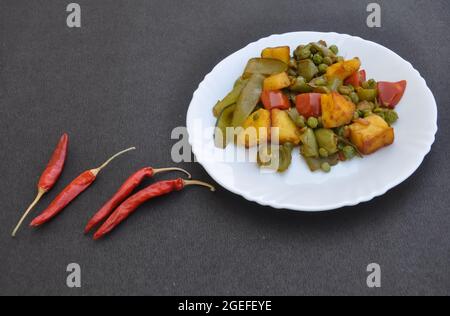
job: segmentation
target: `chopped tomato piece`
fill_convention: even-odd
[[[378,82],[377,88],[378,88],[379,101],[382,106],[388,107],[393,109],[399,103],[403,96],[407,85],[407,81],[403,80],[395,83],[393,82]]]
[[[269,110],[277,108],[282,110],[286,110],[290,108],[290,102],[288,97],[280,91],[278,90],[264,90],[261,97],[261,100],[265,108],[265,109]]]
[[[321,93],[304,93],[306,94],[301,94],[296,97],[296,106],[298,113],[306,118],[313,117],[319,117],[322,115],[321,100]]]
[[[350,77],[345,80],[345,85],[351,85],[356,88],[361,86],[362,83],[366,81],[366,71],[364,70],[360,70],[351,75]]]

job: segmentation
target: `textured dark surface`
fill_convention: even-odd
[[[76,295],[105,294],[271,295],[332,294],[450,294],[450,210],[448,149],[450,145],[448,69],[450,12],[447,1],[379,1],[383,9],[382,29],[370,29],[365,25],[367,1],[262,1],[258,0],[146,1],[78,1],[82,8],[82,29],[67,29],[64,1],[0,0],[0,133],[1,137],[0,176],[0,294]],[[304,214],[261,207],[223,190],[213,194],[201,189],[192,189],[147,204],[107,239],[96,243],[81,234],[87,219],[117,188],[131,172],[144,165],[170,166],[171,128],[184,125],[186,112],[192,94],[204,76],[223,58],[253,41],[271,34],[302,30],[332,31],[357,35],[389,47],[413,64],[426,79],[437,100],[440,130],[432,151],[418,171],[408,180],[382,197],[358,206],[321,214]],[[134,144],[140,149],[117,161],[101,175],[96,184],[53,222],[39,230],[23,229],[15,241],[9,235],[21,212],[35,195],[35,184],[63,130],[71,134],[69,159],[61,180],[34,212],[42,210],[71,179],[85,169],[94,167],[110,154]],[[382,266],[382,289],[371,290],[366,287],[366,267],[373,261]],[[73,261],[82,266],[82,289],[66,288],[66,266]],[[197,178],[209,179],[200,165],[185,164]]]

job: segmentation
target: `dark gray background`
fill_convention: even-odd
[[[369,29],[366,25],[366,5],[371,1],[261,1],[251,0],[145,1],[78,1],[82,7],[82,29],[70,29],[65,25],[67,1],[34,1],[0,0],[0,132],[1,138],[0,175],[0,294],[77,295],[102,294],[196,295],[409,294],[450,294],[449,137],[449,47],[448,24],[450,13],[447,1],[382,1],[382,29]],[[410,61],[426,79],[438,102],[440,130],[431,153],[417,172],[408,180],[382,197],[358,206],[320,214],[305,214],[262,207],[221,189],[215,194],[195,188],[147,204],[103,242],[95,242],[81,234],[86,221],[134,170],[144,166],[170,166],[171,129],[184,125],[187,108],[193,92],[205,75],[223,58],[253,41],[271,34],[302,30],[333,31],[357,35],[384,45]],[[35,194],[35,184],[63,130],[71,135],[70,155],[62,178],[33,214],[43,210],[61,189],[83,170],[95,167],[113,152],[134,144],[139,150],[117,161],[101,175],[96,184],[54,221],[39,230],[23,229],[15,241],[9,237],[12,228]],[[365,268],[372,262],[380,263],[383,272],[381,289],[367,289]],[[73,261],[82,266],[82,289],[66,288],[66,266]],[[198,164],[183,164],[198,178],[211,180]]]

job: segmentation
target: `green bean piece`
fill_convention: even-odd
[[[309,117],[307,121],[307,125],[311,128],[313,129],[317,128],[317,127],[319,123],[317,118],[313,117]]]
[[[361,84],[362,88],[367,89],[376,89],[377,87],[377,82],[373,79],[369,79],[371,80],[366,81]]]
[[[287,143],[283,145],[270,145],[262,147],[258,150],[257,162],[260,167],[275,170],[280,173],[287,170],[291,164],[292,160],[292,151],[294,147],[291,143]]]
[[[321,169],[321,160],[316,158],[306,157],[304,157],[305,162],[307,163],[308,167],[309,168],[311,172],[313,172],[317,171]]]
[[[319,71],[317,67],[312,60],[308,59],[303,59],[305,60],[301,60],[298,64],[298,74],[304,78],[308,82],[312,80],[318,73]]]
[[[288,70],[288,65],[280,60],[265,58],[254,58],[249,60],[249,61],[244,72],[243,78],[246,79],[250,78],[253,74],[258,74],[267,76],[277,74],[284,72]]]
[[[233,127],[241,127],[242,125],[258,104],[260,100],[261,95],[263,88],[263,83],[265,76],[258,74],[252,75],[247,84],[240,95],[237,101],[236,107],[232,123]]]
[[[314,158],[318,158],[319,156],[319,149],[315,136],[313,129],[307,128],[301,136],[301,143],[302,141],[301,150],[301,154],[305,157]]]
[[[233,139],[235,135],[227,135],[227,128],[232,126],[232,122],[235,109],[236,105],[234,104],[224,109],[218,119],[216,124],[216,128],[214,138],[215,142],[215,146],[219,148],[225,148]]]
[[[326,46],[319,43],[311,43],[312,47],[323,57],[327,57],[334,58],[336,55],[331,49],[326,47]]]
[[[214,106],[213,111],[214,116],[217,118],[219,117],[223,110],[231,105],[236,103],[242,91],[249,81],[241,78],[239,78],[235,83],[233,90],[221,101],[220,101]]]
[[[333,154],[335,154],[338,150],[338,138],[336,134],[330,129],[321,128],[316,130],[315,131],[315,136],[319,147],[325,149],[328,153],[328,155]]]
[[[304,117],[299,114],[296,108],[291,108],[288,111],[287,110],[288,114],[292,120],[296,125],[296,126],[300,128],[304,128],[306,126],[305,119]]]

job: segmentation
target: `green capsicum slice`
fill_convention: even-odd
[[[224,148],[234,139],[234,135],[228,135],[230,137],[227,137],[227,127],[232,127],[232,123],[234,112],[236,108],[236,103],[225,108],[220,115],[218,119],[216,124],[216,128],[214,138],[215,142],[215,146],[219,148]]]
[[[233,118],[232,123],[232,127],[242,127],[242,125],[248,117],[254,110],[260,100],[263,88],[263,84],[265,76],[258,74],[253,74],[250,78],[247,84],[243,89],[237,101],[236,107]]]
[[[288,70],[288,65],[285,63],[279,60],[267,58],[254,58],[250,59],[245,69],[243,76],[244,79],[250,78],[252,75],[257,74],[268,76],[284,72]]]
[[[214,116],[217,118],[219,117],[223,110],[231,105],[236,103],[242,91],[248,82],[248,80],[240,78],[236,82],[232,91],[221,101],[220,101],[214,106],[213,111]]]

